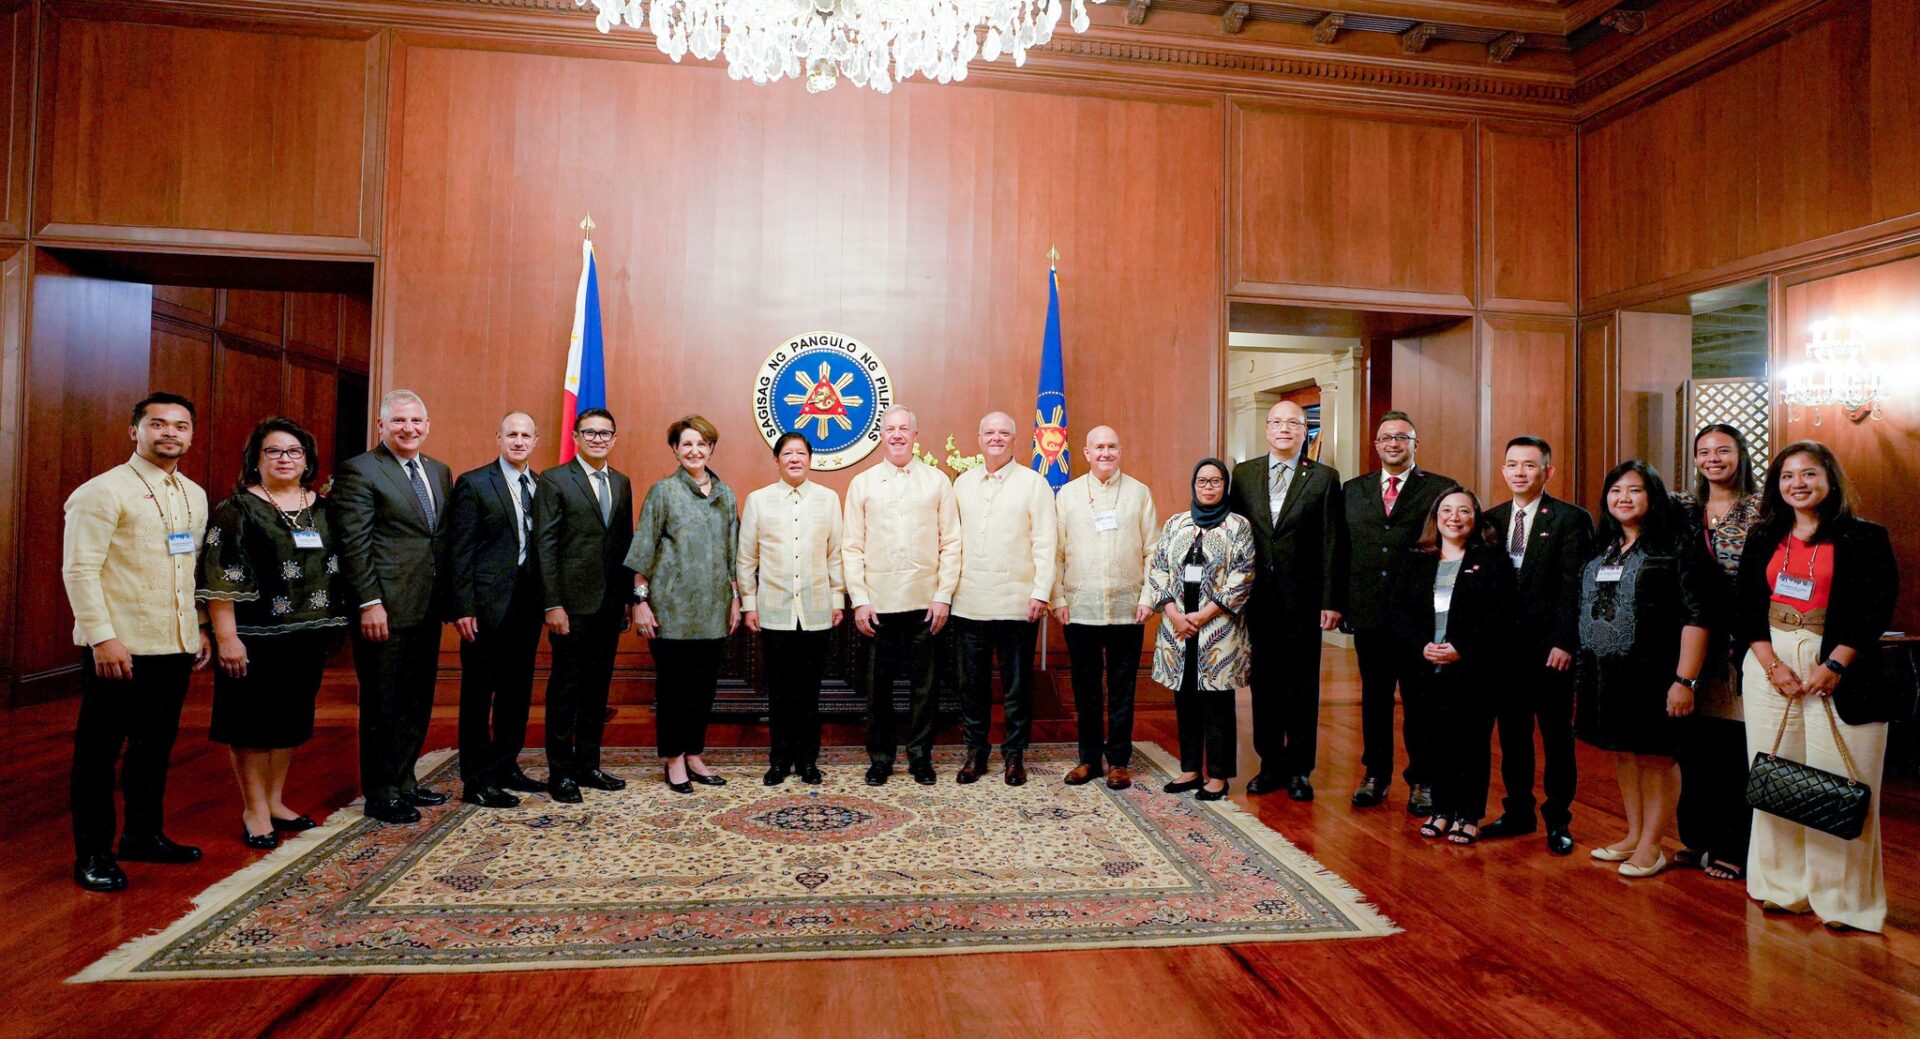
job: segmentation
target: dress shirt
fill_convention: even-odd
[[[169,473],[135,454],[127,463],[104,472],[78,487],[66,501],[63,543],[63,579],[75,618],[74,644],[92,646],[117,637],[134,656],[194,653],[200,649],[200,612],[196,604],[197,558],[210,513],[205,490],[181,473]],[[174,532],[191,533],[196,551],[169,555],[167,537]]]
[[[523,475],[534,484],[538,484],[538,475],[532,471],[530,466],[524,470],[516,468],[503,456],[498,459],[498,465],[507,484],[519,543],[518,564],[525,564],[528,548],[526,515],[530,503],[522,501],[520,480]]]
[[[1057,527],[1056,582],[1049,605],[1067,608],[1070,624],[1109,625],[1131,624],[1160,528],[1150,490],[1140,482],[1120,472],[1104,483],[1090,472],[1066,484],[1056,497]],[[1111,512],[1113,525],[1101,530],[1095,519]]]
[[[1509,552],[1509,557],[1517,574],[1520,568],[1524,554],[1524,547],[1520,556],[1515,556],[1510,553],[1514,522],[1524,517],[1523,538],[1530,538],[1536,535],[1535,524],[1544,495],[1536,497],[1525,506],[1521,506],[1516,498],[1513,502],[1512,516],[1502,533],[1501,550]]]
[[[819,631],[831,628],[831,611],[843,608],[845,591],[842,575],[842,523],[839,500],[832,491],[808,480],[794,487],[780,481],[754,491],[746,498],[740,527],[735,576],[743,611],[758,611],[762,630]]]
[[[1051,601],[1055,579],[1058,532],[1053,490],[1046,480],[1024,465],[1009,461],[993,474],[982,465],[961,474],[954,482],[964,544],[960,577],[953,601],[954,615],[974,620],[1026,620],[1030,600]]]
[[[870,606],[879,613],[922,611],[934,602],[951,603],[960,577],[963,550],[960,520],[952,483],[933,468],[914,458],[904,468],[884,460],[852,479],[846,495],[842,547],[846,593],[853,607]]]

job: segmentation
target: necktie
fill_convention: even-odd
[[[528,475],[524,473],[519,476],[521,513],[521,562],[525,562],[526,546],[530,541],[533,528],[533,485]]]
[[[1400,477],[1390,475],[1387,479],[1386,488],[1383,494],[1383,501],[1385,513],[1390,516],[1396,503],[1399,491]]]
[[[1515,509],[1509,548],[1509,555],[1517,559],[1524,555],[1525,547],[1525,540],[1526,514],[1523,509]]]
[[[421,507],[429,530],[436,526],[435,512],[432,499],[421,473],[417,460],[411,458],[406,464],[409,474],[409,481]]]
[[[610,496],[608,488],[606,472],[602,471],[593,473],[596,484],[596,495],[603,524],[610,524]]]
[[[1271,519],[1276,521],[1283,509],[1285,498],[1290,481],[1290,465],[1284,462],[1271,468],[1270,487],[1270,499]]]

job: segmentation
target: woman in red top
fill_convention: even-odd
[[[1769,909],[1816,913],[1829,927],[1881,931],[1887,910],[1878,822],[1880,784],[1887,740],[1888,706],[1876,697],[1877,642],[1891,619],[1898,588],[1897,566],[1885,528],[1854,516],[1848,483],[1829,447],[1816,441],[1799,441],[1784,448],[1773,460],[1764,484],[1761,519],[1750,535],[1736,581],[1738,633],[1750,648],[1742,673],[1749,755],[1770,749],[1787,716],[1779,754],[1830,772],[1854,775],[1874,790],[1864,832],[1851,842],[1762,812],[1754,815],[1747,874],[1748,894]]]

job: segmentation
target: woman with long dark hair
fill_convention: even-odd
[[[1669,864],[1661,842],[1673,817],[1680,788],[1676,759],[1688,740],[1686,722],[1694,709],[1694,692],[1706,654],[1715,580],[1705,547],[1690,538],[1657,470],[1641,460],[1619,463],[1603,480],[1603,511],[1594,542],[1601,552],[1583,568],[1579,616],[1580,652],[1576,662],[1577,703],[1576,736],[1591,745],[1613,753],[1629,832],[1617,842],[1592,849],[1592,858],[1617,863],[1622,876],[1654,876]]]
[[[218,648],[209,739],[228,745],[243,804],[243,838],[247,846],[263,850],[277,847],[280,834],[310,829],[315,821],[285,805],[283,795],[293,750],[312,736],[317,692],[326,658],[348,629],[340,563],[326,502],[312,489],[319,464],[314,437],[292,420],[276,417],[261,422],[247,439],[235,492],[212,512],[201,560],[200,598],[206,605]]]
[[[1891,620],[1898,592],[1897,563],[1885,528],[1854,515],[1852,491],[1838,461],[1826,444],[1803,440],[1785,447],[1772,461],[1763,485],[1760,519],[1749,538],[1736,581],[1738,635],[1750,648],[1743,670],[1748,752],[1768,751],[1778,737],[1780,756],[1867,783],[1873,794],[1864,832],[1850,841],[1764,813],[1754,814],[1746,890],[1768,909],[1814,913],[1831,928],[1882,931],[1887,906],[1878,822],[1880,787],[1892,706],[1877,696],[1878,640]]]
[[[1405,672],[1423,687],[1416,699],[1425,704],[1426,723],[1436,735],[1433,813],[1418,830],[1424,838],[1446,837],[1454,845],[1477,843],[1486,806],[1491,764],[1490,750],[1499,674],[1500,633],[1506,629],[1516,584],[1512,564],[1473,492],[1457,488],[1439,497],[1428,511],[1422,532],[1392,591],[1394,633],[1409,647],[1420,647]]]

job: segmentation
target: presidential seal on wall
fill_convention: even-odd
[[[754,385],[754,415],[761,434],[770,446],[782,435],[791,432],[803,434],[813,448],[812,469],[819,471],[839,470],[859,462],[879,443],[882,414],[893,404],[892,385],[886,368],[872,350],[853,337],[818,330],[793,337],[771,353],[756,374]]]

